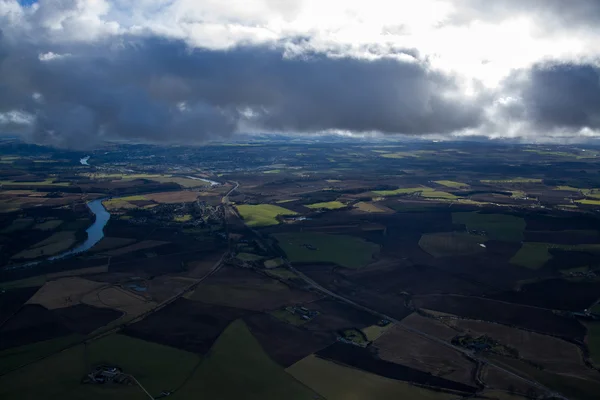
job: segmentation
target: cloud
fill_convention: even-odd
[[[600,2],[589,0],[518,0],[491,2],[480,0],[387,1],[249,0],[232,5],[216,0],[40,0],[26,7],[15,0],[0,0],[0,130],[20,132],[32,141],[60,146],[89,146],[106,139],[161,142],[197,142],[242,131],[302,132],[341,131],[351,133],[470,135],[551,139],[556,137],[587,138],[599,131],[597,70],[600,58],[599,32]]]
[[[333,57],[319,53],[288,58],[285,48],[274,46],[242,46],[226,50],[191,49],[183,41],[146,37],[123,37],[118,47],[106,42],[71,47],[70,57],[39,57],[36,48],[8,48],[8,57],[1,62],[0,84],[9,89],[0,94],[0,103],[5,110],[21,110],[37,117],[31,139],[39,142],[67,146],[92,144],[98,140],[112,138],[177,142],[201,141],[207,138],[235,133],[240,127],[264,131],[309,132],[330,130],[367,131],[414,134],[443,133],[478,126],[482,112],[476,100],[456,97],[459,87],[454,78],[428,69],[426,62],[400,61],[396,58],[360,59],[349,57]],[[44,101],[35,101],[34,94]]]

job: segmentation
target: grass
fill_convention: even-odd
[[[197,355],[169,347],[121,335],[111,335],[86,345],[79,345],[4,376],[0,378],[0,399],[27,399],[46,398],[70,400],[75,399],[101,400],[106,399],[148,399],[138,386],[116,385],[112,386],[92,385],[82,385],[81,380],[94,365],[105,363],[119,366],[127,373],[132,374],[153,396],[158,396],[162,390],[172,390],[184,383],[186,377],[190,375],[200,360]]]
[[[240,205],[236,206],[238,211],[248,226],[253,227],[258,227],[265,226],[276,225],[280,222],[275,217],[282,215],[296,215],[296,212],[277,206],[269,204],[261,204],[257,205]]]
[[[376,340],[381,336],[389,329],[394,325],[390,323],[391,324],[389,324],[385,326],[373,325],[362,329],[362,331],[366,336],[368,341],[372,342]]]
[[[437,233],[424,234],[419,241],[419,246],[427,253],[435,257],[441,257],[476,254],[484,252],[485,248],[480,245],[488,239],[482,236],[469,234],[462,232],[441,232]]]
[[[372,192],[376,194],[382,196],[410,195],[414,195],[417,194],[425,198],[443,199],[452,200],[460,198],[450,193],[435,190],[431,188],[425,187],[413,187],[411,188],[401,188],[393,190],[374,191]]]
[[[280,169],[275,169],[271,170],[263,171],[264,174],[278,174],[282,172]]]
[[[459,189],[467,188],[470,186],[467,184],[463,183],[454,181],[446,180],[439,180],[433,182],[436,183],[440,185],[452,188]]]
[[[526,178],[519,177],[515,178],[506,179],[488,180],[482,180],[479,182],[491,184],[506,183],[512,184],[533,183],[542,183],[543,179],[533,178]]]
[[[12,257],[14,259],[31,259],[44,256],[52,256],[64,252],[73,246],[76,242],[75,232],[71,231],[61,231],[54,234],[50,237],[36,244],[30,248],[20,252]]]
[[[236,258],[240,259],[240,260],[249,262],[256,261],[264,259],[264,256],[262,256],[250,253],[240,253],[238,254],[237,254]]]
[[[142,195],[131,195],[133,196],[120,197],[120,198],[105,200],[101,203],[109,210],[116,209],[124,209],[137,208],[139,207],[129,202],[136,201],[149,201],[146,197]]]
[[[273,277],[279,278],[282,279],[293,279],[298,278],[298,275],[286,268],[273,268],[275,269],[270,269],[266,271],[267,274]]]
[[[284,263],[282,259],[280,258],[274,258],[276,259],[265,260],[264,263],[265,268],[275,268],[280,266]]]
[[[516,254],[510,259],[510,263],[516,265],[532,269],[539,269],[548,261],[553,257],[551,255],[548,251],[550,244],[546,243],[541,243],[525,242]]]
[[[345,204],[338,201],[329,201],[331,202],[326,202],[316,203],[308,205],[304,206],[311,209],[330,209],[330,210],[342,208],[346,207],[346,205]]]
[[[579,192],[584,189],[582,189],[578,188],[569,186],[558,186],[554,188],[555,190],[564,191],[568,191]]]
[[[63,222],[62,220],[49,220],[42,223],[34,225],[33,229],[45,231],[49,231],[57,229]]]
[[[70,186],[70,182],[53,182],[56,180],[53,178],[49,178],[42,181],[35,181],[31,182],[27,181],[0,181],[0,185],[21,186],[54,186],[63,187]]]
[[[368,340],[365,334],[361,331],[357,329],[353,328],[349,329],[347,329],[342,332],[342,336],[347,340],[357,344],[361,346],[365,346],[368,344]]]
[[[2,374],[43,357],[50,355],[75,343],[76,343],[84,337],[76,334],[38,342],[23,346],[7,349],[0,352],[0,374]]]
[[[269,313],[274,317],[282,321],[295,326],[300,326],[309,321],[305,320],[298,315],[290,312],[284,309],[280,310],[273,311]]]
[[[455,396],[440,392],[432,391],[411,385],[407,383],[373,374],[353,368],[348,367],[310,355],[288,368],[287,371],[298,380],[329,400],[383,400],[394,399],[427,400],[446,400]]]
[[[595,322],[586,322],[587,334],[586,339],[587,343],[591,356],[592,360],[596,366],[600,366],[600,322],[593,321]],[[598,307],[597,305],[593,307]]]
[[[523,240],[523,232],[526,226],[525,220],[523,218],[502,214],[482,214],[478,212],[458,212],[452,214],[452,220],[454,224],[464,224],[470,230],[485,231],[488,238],[492,240],[515,242]]]
[[[178,215],[173,217],[173,220],[176,222],[181,222],[181,223],[190,221],[191,219],[192,221],[192,215],[190,214],[187,214],[183,215]]]
[[[30,228],[34,223],[34,219],[32,218],[18,218],[14,220],[13,220],[11,224],[0,232],[4,234],[9,233],[10,233],[21,230],[24,230]]]
[[[321,399],[315,392],[303,385],[288,374],[265,353],[242,320],[238,320],[230,324],[217,340],[204,360],[196,370],[186,385],[169,397],[173,400],[204,399],[236,400],[243,399],[278,400],[306,400]]]
[[[590,205],[599,206],[600,204],[600,200],[594,199],[584,199],[580,200],[575,200],[575,202],[581,204],[586,205]]]
[[[0,289],[8,289],[21,288],[41,286],[46,283],[47,279],[45,275],[40,275],[32,277],[18,280],[4,282],[0,282]]]
[[[334,263],[347,268],[352,268],[356,269],[364,267],[372,261],[374,256],[379,253],[379,245],[372,243],[360,238],[344,235],[331,235],[320,233],[297,232],[293,233],[281,233],[273,235],[278,241],[279,246],[283,249],[290,261],[295,262],[327,262]]]
[[[372,203],[368,202],[359,202],[354,205],[354,207],[355,207],[361,211],[371,213],[378,213],[385,212],[385,210],[383,210],[376,205]]]
[[[549,243],[529,242],[525,242],[516,254],[511,258],[510,263],[532,269],[539,269],[548,261],[553,257],[548,250],[551,249],[557,249],[567,251],[579,251],[595,253],[600,253],[600,244],[589,244],[569,245]]]

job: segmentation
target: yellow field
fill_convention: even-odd
[[[470,186],[469,185],[464,183],[447,180],[438,180],[440,181],[435,181],[433,182],[447,187],[459,189],[467,188]]]
[[[576,203],[587,205],[592,205],[596,206],[600,205],[600,200],[590,199],[584,199],[582,200],[575,200]]]
[[[329,201],[331,202],[326,202],[316,203],[308,205],[305,205],[305,207],[313,209],[337,209],[342,208],[347,206],[345,204],[338,201]]]
[[[176,222],[187,222],[193,219],[191,214],[186,214],[184,215],[178,215],[173,217],[173,220]]]
[[[389,324],[385,326],[373,325],[362,329],[362,331],[366,336],[368,341],[372,341],[371,342],[376,340],[382,335],[390,328],[395,325],[389,323],[391,324]]]

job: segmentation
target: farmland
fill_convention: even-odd
[[[264,226],[275,225],[279,223],[277,216],[294,215],[298,213],[278,206],[267,204],[262,204],[260,205],[240,205],[236,207],[238,211],[248,226],[255,227],[260,227]]]
[[[597,322],[600,298],[600,215],[595,204],[600,186],[595,148],[488,143],[463,141],[450,144],[428,140],[360,140],[301,137],[293,140],[259,136],[235,143],[210,142],[202,146],[139,145],[107,143],[89,154],[18,143],[10,139],[0,145],[0,181],[5,182],[0,191],[0,369],[0,398],[148,399],[138,386],[109,383],[102,385],[81,384],[81,379],[99,364],[111,363],[134,376],[155,397],[170,391],[169,398],[328,399],[532,399],[550,395],[536,381],[568,399],[593,398],[599,389],[598,357]],[[63,259],[47,260],[49,256],[82,243],[95,217],[85,203],[101,198],[111,215],[100,242],[87,251]],[[217,179],[218,184],[190,178]],[[89,166],[78,162],[90,155]]]
[[[283,233],[274,235],[280,246],[292,262],[331,262],[349,268],[360,268],[366,266],[379,253],[379,246],[361,239],[344,235],[330,235],[318,233]]]

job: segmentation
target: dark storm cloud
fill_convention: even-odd
[[[511,90],[517,93],[520,99],[520,108],[513,110],[521,114],[525,119],[542,129],[566,128],[572,130],[579,130],[583,128],[600,129],[600,69],[589,65],[555,64],[553,65],[538,65],[530,70],[513,76],[518,83],[509,83],[508,87],[513,86]]]
[[[241,127],[288,132],[311,132],[330,129],[414,134],[443,133],[478,126],[481,121],[481,106],[476,98],[466,99],[458,95],[457,84],[451,77],[429,71],[425,63],[400,61],[392,58],[380,58],[372,61],[345,57],[332,57],[322,54],[304,54],[300,57],[285,57],[283,48],[252,46],[221,50],[190,49],[181,42],[155,38],[120,37],[117,41],[91,44],[42,47],[6,41],[0,38],[0,113],[12,110],[24,111],[35,115],[37,120],[28,137],[38,142],[63,146],[85,146],[103,138],[181,142],[200,141],[216,135],[229,135]]]

